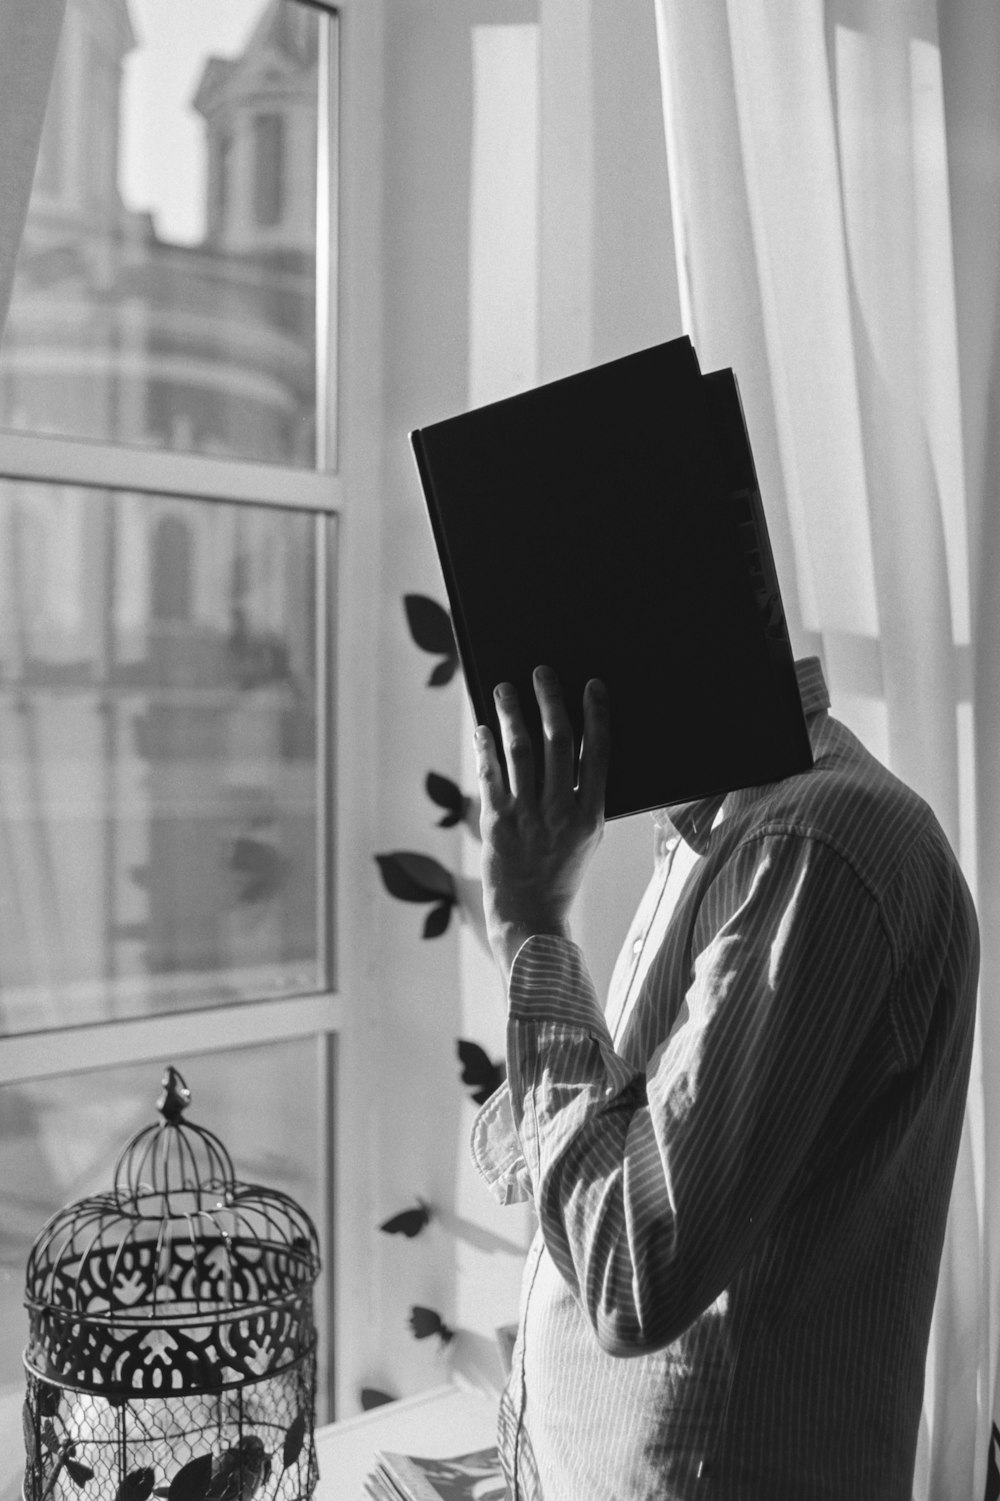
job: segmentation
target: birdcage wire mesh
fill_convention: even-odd
[[[313,1437],[316,1391],[316,1337],[311,1296],[320,1265],[316,1230],[302,1206],[279,1190],[238,1181],[228,1151],[208,1129],[181,1119],[191,1097],[176,1069],[166,1070],[159,1122],[138,1132],[118,1155],[111,1190],[65,1207],[42,1228],[30,1256],[25,1280],[30,1336],[25,1352],[25,1501],[147,1501],[152,1494],[177,1501],[303,1501],[313,1493],[318,1475]]]

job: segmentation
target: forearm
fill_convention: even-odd
[[[881,1009],[891,978],[891,955],[872,899],[834,852],[809,841],[778,836],[744,850],[703,902],[693,940],[694,963],[673,972],[684,996],[647,996],[650,1013],[679,1020],[638,1072],[616,1054],[581,955],[573,945],[540,938],[520,951],[511,974],[508,1073],[513,1112],[546,1245],[564,1280],[577,1293],[603,1347],[614,1355],[646,1353],[676,1338],[730,1283],[786,1204],[807,1165],[822,1151],[823,1129],[852,1069],[853,1058]],[[830,905],[846,915],[842,931],[826,921]],[[852,1112],[864,1112],[868,1094],[847,1100]]]
[[[703,1283],[713,1248],[701,1244],[695,1216],[688,1216],[683,1242],[677,1230],[645,1099],[645,1077],[616,1054],[581,954],[572,944],[533,942],[517,958],[511,985],[508,1066],[512,1108],[545,1244],[564,1280],[578,1296],[602,1348],[617,1356],[637,1355],[665,1345],[705,1307]]]

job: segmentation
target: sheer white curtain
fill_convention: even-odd
[[[984,941],[979,1036],[933,1329],[915,1491],[916,1501],[981,1501],[986,1476],[1000,1330],[1000,1194],[988,1192],[1000,1160],[1000,954],[993,936],[1000,907],[1000,780],[996,775],[1000,622],[997,410],[1000,219],[1000,7],[984,0],[655,0],[683,317],[705,368],[733,364],[741,378],[797,649],[822,652],[837,713],[932,803],[958,850],[979,905]]]
[[[17,251],[22,236],[57,47],[66,0],[4,0],[0,7],[0,220],[0,335],[7,315]]]

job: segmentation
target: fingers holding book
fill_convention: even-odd
[[[573,731],[558,678],[551,668],[539,667],[532,678],[543,731],[542,767],[538,763],[518,696],[511,683],[499,684],[494,694],[501,737],[499,750],[491,730],[481,725],[476,732],[477,759],[482,792],[483,888],[487,928],[497,960],[506,974],[519,943],[537,933],[567,934],[568,913],[603,828],[603,804],[610,745],[608,695],[599,680],[590,680],[584,694],[584,731],[579,766],[576,761]],[[509,791],[504,786],[503,762],[507,769]]]
[[[519,697],[512,683],[500,683],[493,691],[501,734],[501,743],[511,798],[527,803],[534,801],[553,808],[573,797],[590,817],[601,818],[610,752],[608,695],[605,685],[596,677],[586,684],[583,702],[584,732],[578,766],[573,731],[558,676],[552,668],[540,665],[533,673],[533,684],[543,731],[543,765],[539,768]],[[476,734],[479,773],[485,784],[484,798],[494,807],[500,807],[504,794],[503,769],[494,737],[486,726],[478,726]]]

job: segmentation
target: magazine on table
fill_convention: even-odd
[[[496,1445],[464,1454],[445,1458],[430,1458],[382,1451],[376,1455],[376,1467],[365,1481],[365,1495],[372,1501],[506,1501],[507,1493]]]

